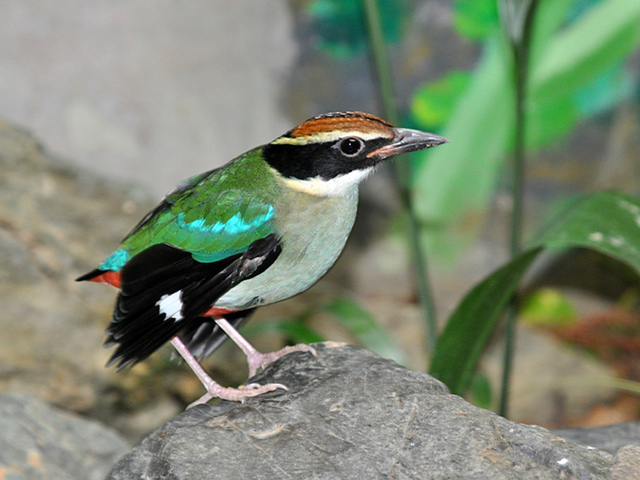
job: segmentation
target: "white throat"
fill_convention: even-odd
[[[357,170],[326,180],[319,177],[304,180],[287,178],[283,179],[286,186],[295,190],[315,196],[334,197],[342,197],[352,192],[354,188],[374,171],[374,167],[370,167],[365,169]]]

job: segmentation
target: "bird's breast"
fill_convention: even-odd
[[[229,291],[215,303],[216,307],[239,309],[274,303],[293,296],[309,288],[321,278],[335,262],[342,251],[353,226],[357,210],[358,190],[355,186],[353,190],[343,197],[317,197],[297,192],[289,192],[289,198],[285,198],[281,204],[276,204],[275,227],[282,240],[282,251],[274,263],[261,274],[240,284]]]

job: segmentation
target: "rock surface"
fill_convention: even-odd
[[[0,71],[7,80],[0,82],[1,114],[9,120],[38,130],[39,136],[54,150],[111,178],[130,179],[161,195],[182,179],[220,165],[243,151],[270,140],[292,127],[280,105],[292,96],[285,79],[292,73],[297,48],[291,9],[287,0],[276,0],[266,3],[245,0],[185,3],[178,0],[169,0],[161,6],[143,1],[119,2],[100,0],[91,2],[59,1],[44,10],[38,0],[9,0],[0,16]]]
[[[127,451],[129,447],[116,433],[97,423],[51,407],[44,403],[24,395],[0,395],[0,480],[102,480],[115,461]]]
[[[582,479],[629,478],[625,472],[634,472],[635,447],[625,448],[622,457],[565,440],[540,427],[522,425],[473,406],[457,396],[449,394],[443,384],[425,374],[413,372],[356,347],[325,343],[317,345],[318,359],[303,353],[291,354],[274,363],[251,381],[283,383],[289,387],[289,392],[276,392],[240,403],[223,402],[198,406],[180,415],[157,430],[118,462],[107,479],[114,480],[149,478],[194,479],[268,479],[279,478],[368,479],[379,478],[418,479],[543,479],[578,478]]]
[[[113,372],[103,367],[109,353],[100,348],[114,293],[110,288],[84,288],[73,280],[116,246],[120,237],[151,204],[142,192],[117,186],[71,168],[46,153],[32,136],[0,121],[0,296],[2,303],[0,316],[0,392],[18,391],[38,397],[49,403],[78,411],[87,411],[97,405],[99,393],[109,382]],[[106,234],[104,224],[112,227],[111,234]]]
[[[633,422],[627,422],[599,427],[589,428],[571,428],[554,430],[554,433],[567,439],[583,444],[592,446],[614,454],[623,447],[629,445],[636,446],[640,452],[640,420]]]
[[[148,375],[149,363],[120,375],[104,367],[110,353],[101,347],[115,296],[114,289],[104,286],[80,284],[73,279],[92,268],[115,248],[122,237],[153,204],[148,195],[139,188],[118,185],[72,167],[49,153],[28,133],[0,121],[0,298],[2,302],[0,315],[0,393],[18,392],[39,398],[47,403],[106,420],[111,427],[121,420],[123,410],[132,415],[154,403],[164,407],[165,414],[137,429],[134,419],[128,418],[123,431],[129,431],[131,438],[139,438],[183,409],[170,395],[171,375]],[[139,388],[140,383],[147,383],[147,388]]]

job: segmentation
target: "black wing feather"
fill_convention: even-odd
[[[108,364],[118,364],[118,368],[141,361],[181,331],[186,332],[187,345],[199,346],[199,358],[211,353],[227,338],[210,319],[200,317],[219,298],[241,282],[260,274],[274,262],[281,250],[280,240],[274,233],[252,243],[245,252],[231,256],[217,262],[205,263],[195,261],[190,253],[167,244],[156,244],[132,258],[121,270],[121,289],[107,334],[105,345],[119,344]],[[180,319],[168,318],[160,310],[158,303],[166,295],[171,295],[180,292],[182,307],[179,313]],[[249,313],[245,311],[229,315],[238,325],[244,322]],[[212,327],[201,327],[206,323],[213,323]],[[210,338],[203,338],[208,330]]]
[[[218,298],[242,281],[252,278],[260,274],[273,263],[280,253],[281,249],[279,239],[272,234],[263,239],[253,242],[240,258],[234,261],[216,275],[205,279],[185,291],[183,297],[186,315],[197,316],[207,309],[211,304],[209,297]]]

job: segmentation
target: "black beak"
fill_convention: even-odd
[[[420,150],[436,146],[445,143],[449,141],[443,137],[438,136],[434,134],[411,129],[399,128],[394,128],[394,137],[390,144],[388,144],[366,155],[369,157],[377,156],[382,160],[396,155]]]

